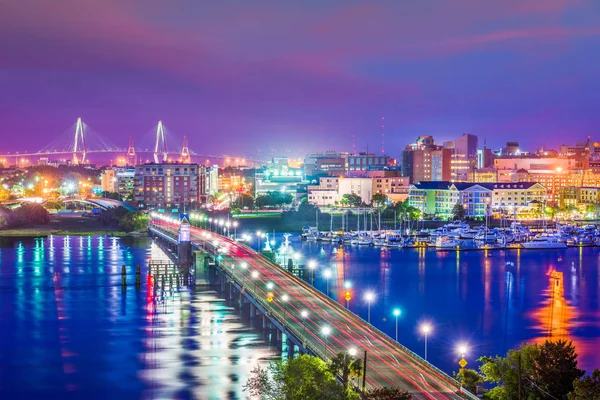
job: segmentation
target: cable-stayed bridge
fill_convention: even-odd
[[[72,165],[81,165],[102,162],[110,162],[114,164],[133,165],[150,162],[181,162],[185,163],[194,162],[211,164],[240,165],[247,165],[251,166],[262,163],[262,161],[224,155],[206,154],[200,154],[189,148],[187,135],[180,139],[168,131],[161,120],[154,128],[141,138],[140,145],[135,146],[133,137],[129,135],[128,146],[117,145],[88,126],[82,119],[78,118],[75,124],[58,135],[50,142],[38,150],[9,153],[0,155],[0,163],[21,166],[34,164],[36,159],[45,158],[70,161]]]

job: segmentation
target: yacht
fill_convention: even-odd
[[[301,239],[304,240],[316,241],[319,237],[319,232],[317,227],[305,226],[302,230]]]
[[[524,249],[562,249],[568,247],[565,243],[560,241],[556,236],[545,235],[543,236],[539,236],[528,242],[521,243]]]
[[[448,237],[440,236],[438,236],[435,241],[435,248],[441,250],[448,250],[459,249],[462,243],[462,241]]]

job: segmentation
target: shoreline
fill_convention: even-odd
[[[116,237],[133,236],[139,236],[139,234],[135,234],[118,231],[72,231],[58,230],[50,229],[52,230],[29,229],[9,229],[0,231],[0,237],[38,237],[61,236],[112,236]]]

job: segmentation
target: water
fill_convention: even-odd
[[[371,306],[371,323],[391,337],[395,338],[395,318],[392,313],[395,307],[403,311],[398,321],[400,342],[420,355],[424,357],[424,336],[418,328],[424,322],[432,323],[433,330],[428,336],[428,357],[431,362],[449,373],[457,370],[460,357],[457,351],[458,343],[467,342],[469,347],[467,358],[470,367],[476,366],[475,359],[483,355],[504,355],[508,349],[518,347],[522,341],[543,341],[547,338],[572,340],[578,350],[580,366],[589,371],[600,367],[600,308],[599,302],[600,276],[600,249],[595,247],[558,250],[532,250],[443,252],[421,249],[385,249],[363,246],[343,246],[313,242],[301,242],[291,237],[292,250],[301,254],[299,264],[305,264],[312,259],[317,261],[318,268],[315,274],[315,286],[324,292],[328,291],[324,270],[330,269],[329,287],[330,295],[342,304],[346,304],[344,283],[349,281],[352,286],[352,298],[349,303],[350,309],[367,319],[368,305],[363,296],[368,290],[377,295]]]
[[[163,258],[163,254],[146,239],[136,240],[96,237],[53,237],[44,239],[17,239],[0,242],[0,398],[21,398],[46,396],[50,398],[197,398],[208,399],[245,398],[242,388],[252,368],[278,356],[278,350],[267,345],[259,332],[250,329],[210,286],[201,281],[193,290],[184,289],[163,302],[154,297],[152,287],[145,284],[149,258]],[[142,267],[142,287],[137,291],[133,285],[135,276],[131,267],[127,278],[129,285],[123,293],[121,286],[121,265],[134,266],[139,263]]]

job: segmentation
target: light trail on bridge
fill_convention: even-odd
[[[298,339],[308,343],[308,347],[325,360],[340,352],[347,352],[355,348],[359,357],[367,351],[367,368],[366,379],[367,387],[376,388],[388,386],[396,386],[413,394],[414,398],[435,400],[442,399],[460,399],[458,382],[369,324],[361,318],[310,285],[252,249],[225,237],[192,226],[191,232],[192,242],[198,246],[230,259],[225,262],[228,272],[237,276],[241,282],[245,282],[245,288],[256,296],[266,299],[269,293],[273,293],[273,300],[269,305],[270,311],[275,313],[280,321],[284,321],[293,328],[291,332],[303,332]],[[176,238],[178,224],[161,221],[154,222]],[[329,327],[331,331],[326,337],[322,333],[324,327]],[[287,294],[286,301],[281,300]],[[244,262],[247,268],[241,267]],[[304,311],[306,318],[302,316]]]

